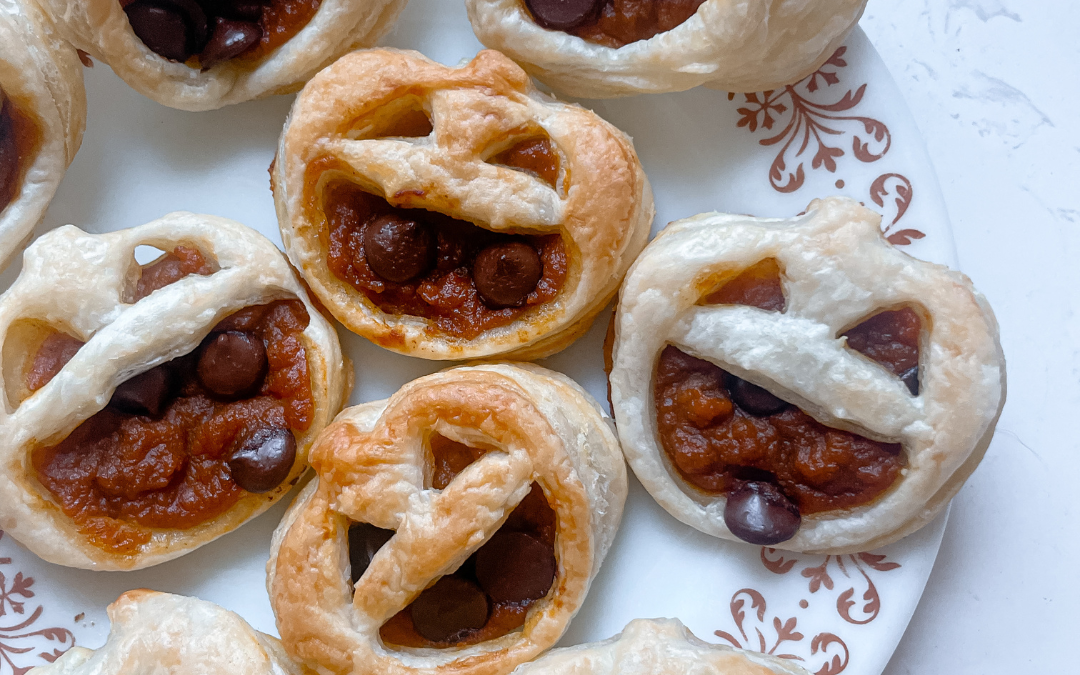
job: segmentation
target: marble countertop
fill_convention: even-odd
[[[861,23],[903,92],[928,145],[951,216],[961,268],[989,298],[999,320],[1009,376],[1008,401],[984,461],[954,501],[941,552],[919,607],[885,674],[1021,672],[1035,666],[1050,672],[1068,672],[1076,668],[1073,645],[1080,602],[1078,516],[1075,482],[1080,470],[1080,439],[1065,423],[1080,411],[1080,266],[1075,261],[1080,252],[1080,118],[1075,109],[1080,100],[1080,45],[1074,35],[1080,24],[1080,5],[1062,0],[1033,3],[1022,0],[872,0]]]

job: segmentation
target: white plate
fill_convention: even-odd
[[[813,197],[841,193],[882,211],[888,234],[914,256],[956,266],[946,212],[921,137],[885,67],[862,33],[857,30],[828,65],[804,83],[765,95],[731,95],[702,88],[680,94],[583,102],[632,136],[656,194],[656,231],[669,221],[710,210],[786,217],[802,211]],[[919,599],[940,545],[945,516],[909,538],[871,554],[830,557],[790,554],[712,539],[672,519],[633,481],[622,529],[563,645],[607,638],[636,617],[678,616],[700,637],[800,659],[810,672],[874,675],[883,670]],[[41,230],[72,222],[94,233],[138,225],[173,210],[207,212],[240,220],[280,243],[266,172],[291,98],[281,97],[208,113],[184,113],[164,108],[134,93],[101,64],[86,73],[90,121],[82,150],[64,180]],[[0,675],[19,674],[72,645],[100,646],[108,633],[105,607],[125,590],[142,587],[199,596],[238,612],[261,631],[277,633],[263,582],[270,535],[285,509],[288,498],[252,523],[181,559],[136,573],[93,573],[45,564],[7,537],[0,538]],[[455,64],[479,50],[460,2],[413,0],[385,44],[417,49],[444,63]],[[344,345],[357,367],[354,403],[386,397],[407,381],[445,365],[394,355],[342,331]],[[587,336],[543,364],[571,375],[601,401],[606,395],[600,345],[609,314],[603,313]],[[6,288],[17,268],[0,278]]]

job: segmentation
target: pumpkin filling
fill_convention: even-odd
[[[310,22],[319,8],[321,0],[119,0],[137,37],[152,51],[167,59],[186,63],[205,70],[223,62],[238,58],[250,63],[261,60],[288,41]]]
[[[525,5],[536,23],[545,28],[562,31],[603,46],[617,48],[636,42],[648,39],[677,27],[694,15],[705,0],[525,0]]]
[[[529,607],[549,593],[557,574],[557,561],[555,555],[556,515],[547,502],[541,487],[534,482],[528,495],[511,513],[497,532],[453,573],[442,577],[381,627],[380,636],[387,645],[402,647],[457,647],[475,644],[500,637],[520,628],[524,624]],[[435,434],[430,441],[433,463],[432,488],[444,489],[454,477],[486,452]],[[393,536],[393,532],[354,522],[348,531],[353,583],[359,579],[380,547]]]
[[[34,448],[31,460],[39,482],[96,546],[122,554],[132,554],[151,538],[151,528],[189,529],[221,515],[246,494],[271,492],[287,479],[297,456],[294,432],[304,432],[311,424],[314,407],[302,334],[310,318],[299,300],[283,300],[239,310],[219,322],[196,350],[129,379],[117,387],[107,407],[83,422],[58,445]],[[42,342],[24,376],[28,390],[41,389],[76,354],[83,343],[59,331]],[[182,265],[174,251],[142,269],[142,277],[165,285],[175,275],[162,272]],[[189,250],[185,255],[189,264],[199,255]],[[149,283],[140,285],[140,293],[152,293]]]
[[[22,159],[34,155],[40,145],[41,133],[34,121],[27,115],[0,89],[0,213],[19,195],[26,168]]]
[[[797,532],[802,516],[868,504],[889,489],[907,463],[900,444],[875,441],[851,432],[824,426],[795,406],[705,360],[698,359],[669,344],[658,360],[654,392],[659,436],[666,455],[684,480],[706,493],[726,495],[725,521],[732,533],[750,543],[770,545],[790,539]],[[917,312],[907,308],[877,314],[844,334],[849,345],[902,379],[915,395],[918,391],[918,343],[921,325]],[[779,267],[772,259],[753,266],[705,297],[712,304],[744,304],[781,312],[784,305]]]

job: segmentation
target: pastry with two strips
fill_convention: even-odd
[[[301,282],[277,247],[254,231],[227,219],[175,212],[140,227],[95,236],[68,225],[44,235],[26,250],[22,273],[0,300],[0,331],[4,403],[0,418],[0,528],[45,560],[62,565],[101,570],[137,569],[175,558],[225,534],[266,509],[286,493],[306,468],[307,452],[315,437],[340,409],[351,385],[351,369],[342,355],[335,330],[308,299]],[[157,259],[141,266],[134,257],[137,246],[161,251]]]
[[[580,336],[614,294],[625,271],[646,242],[654,212],[650,187],[629,138],[590,111],[540,94],[523,71],[499,53],[486,50],[461,68],[446,68],[413,51],[373,50],[351,53],[317,75],[297,97],[281,139],[271,176],[281,233],[288,254],[321,302],[350,330],[388,349],[428,359],[461,359],[499,356],[533,360],[558,351]]]
[[[992,310],[964,275],[910,257],[889,244],[880,233],[880,216],[848,199],[832,198],[813,202],[805,214],[786,221],[709,213],[671,223],[637,260],[622,288],[612,338],[611,398],[626,457],[647,491],[672,515],[707,534],[800,551],[839,553],[880,547],[916,530],[941,511],[978,464],[987,447],[1005,399],[1005,365]]]
[[[625,466],[612,427],[594,400],[565,376],[531,365],[498,364],[450,369],[408,383],[389,399],[349,408],[320,436],[310,456],[317,476],[293,503],[275,534],[268,569],[268,589],[283,644],[293,658],[321,672],[381,675],[419,675],[440,672],[479,675],[503,675],[554,645],[580,607],[618,528],[627,491]]]

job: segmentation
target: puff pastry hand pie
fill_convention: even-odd
[[[192,111],[208,110],[274,94],[296,91],[306,80],[341,55],[358,48],[373,45],[392,25],[408,0],[38,0],[72,44],[108,64],[128,85],[165,106]]]
[[[848,199],[832,198],[813,202],[804,215],[786,221],[711,213],[671,223],[637,260],[622,289],[614,329],[610,392],[626,457],[648,492],[676,518],[710,535],[800,551],[841,553],[882,546],[917,530],[941,510],[975,468],[987,448],[1005,399],[1005,365],[993,312],[965,275],[912,258],[889,245],[879,233],[880,216]]]
[[[80,146],[86,118],[86,100],[81,67],[76,51],[62,39],[32,0],[0,0],[0,270],[5,266],[31,235],[34,228],[41,220],[66,170]]]
[[[678,619],[638,619],[629,623],[619,635],[604,641],[551,651],[535,661],[522,665],[515,671],[515,675],[637,675],[789,675],[808,675],[807,671],[791,661],[773,656],[705,642],[697,638]]]
[[[389,399],[348,408],[320,437],[312,451],[312,464],[319,476],[300,494],[275,533],[268,570],[268,589],[283,643],[290,656],[322,672],[409,675],[440,673],[502,675],[556,643],[579,608],[618,528],[627,491],[626,473],[613,430],[594,400],[567,377],[532,365],[496,364],[447,370],[409,383]]]
[[[555,89],[570,96],[596,98],[680,91],[704,84],[725,91],[750,92],[776,89],[806,77],[832,55],[861,16],[866,0],[627,0],[465,0],[474,32],[485,46],[505,52],[531,74]]]
[[[334,330],[309,301],[299,279],[273,244],[251,229],[221,218],[176,212],[137,228],[93,236],[68,225],[44,235],[26,250],[22,273],[0,300],[0,348],[3,408],[0,416],[0,527],[47,561],[68,566],[104,570],[137,569],[178,557],[222,535],[268,508],[289,490],[306,468],[307,448],[340,408],[352,382]],[[139,265],[133,256],[137,246],[155,247],[166,253],[151,263]]]
[[[279,222],[287,252],[320,300],[347,328],[391,350],[431,359],[467,359],[498,355],[526,359],[539,358],[562,349],[587,330],[597,312],[610,300],[630,263],[645,244],[654,212],[651,191],[629,138],[588,110],[549,98],[533,88],[526,74],[502,55],[486,50],[462,68],[447,68],[411,51],[371,50],[347,55],[315,77],[298,96],[282,135],[272,177]]]
[[[124,594],[106,609],[112,626],[106,644],[95,650],[75,646],[54,662],[29,671],[34,675],[133,675],[137,673],[160,675],[302,675],[305,671],[289,660],[277,639],[255,630],[237,615],[211,603],[194,598],[145,590],[134,590]]]

